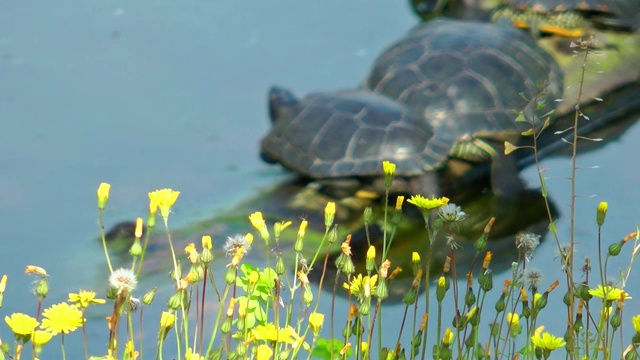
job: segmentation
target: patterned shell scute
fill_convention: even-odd
[[[439,19],[421,24],[402,39],[383,52],[377,59],[364,88],[384,94],[408,106],[425,117],[427,121],[434,126],[437,138],[450,147],[458,140],[479,134],[518,133],[526,129],[526,124],[515,123],[513,110],[524,110],[528,103],[519,93],[530,99],[536,95],[536,84],[540,81],[547,81],[549,99],[560,98],[562,91],[562,76],[559,67],[552,57],[539,47],[529,35],[505,23],[491,24]]]
[[[637,13],[639,7],[638,0],[506,0],[507,4],[515,9],[524,10],[529,9],[543,13],[550,13],[560,11],[574,10],[579,11],[595,12],[623,17],[627,16],[631,13]]]
[[[297,172],[313,178],[356,176],[382,176],[382,161],[387,160],[397,163],[396,173],[401,176],[414,176],[443,165],[449,148],[430,144],[435,141],[432,126],[424,121],[420,116],[407,108],[381,95],[365,91],[343,91],[341,92],[311,94],[301,100],[294,111],[282,111],[283,117],[275,119],[273,129],[262,141],[262,152],[268,157]]]

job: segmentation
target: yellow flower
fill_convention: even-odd
[[[254,212],[249,216],[249,220],[254,227],[260,234],[263,239],[263,240],[268,241],[269,237],[269,234],[266,223],[261,212]]]
[[[91,304],[103,304],[107,301],[103,299],[95,299],[96,294],[94,291],[80,290],[79,289],[79,293],[75,294],[76,293],[69,293],[69,297],[68,301],[73,303],[77,303],[83,308],[87,308]]]
[[[376,254],[376,250],[374,246],[372,244],[367,251],[366,256],[366,260],[368,261],[375,260]]]
[[[335,216],[336,210],[336,206],[335,202],[328,202],[325,208],[325,225],[328,229],[333,223]]]
[[[144,226],[143,219],[139,217],[136,219],[136,223],[134,232],[134,236],[139,239],[141,238],[144,230]]]
[[[256,356],[257,360],[269,360],[273,354],[273,353],[272,349],[268,346],[264,344],[262,344],[258,346]]]
[[[453,341],[454,335],[451,329],[450,328],[446,328],[445,333],[442,339],[442,343],[444,346],[448,346],[451,345],[452,341]]]
[[[197,251],[196,252],[195,244],[193,243],[189,243],[185,248],[185,252],[188,256],[188,258],[191,263],[191,264],[195,264],[198,260],[199,259],[199,255]]]
[[[276,326],[272,323],[268,323],[264,325],[259,325],[252,329],[251,332],[253,336],[256,340],[263,341],[275,341],[289,344],[293,344],[299,337],[295,330],[290,326],[282,328],[276,329]]]
[[[511,313],[511,312],[507,314],[507,321],[511,326],[515,326],[519,325],[519,315],[515,313]]]
[[[565,346],[566,342],[562,338],[554,336],[547,332],[542,333],[542,330],[544,330],[544,326],[540,326],[540,327],[536,329],[534,334],[531,338],[532,343],[536,346],[544,350],[552,351],[559,348]]]
[[[39,324],[39,322],[34,318],[25,314],[21,313],[13,313],[10,317],[5,315],[5,321],[11,329],[15,335],[31,335]]]
[[[608,203],[606,202],[600,202],[597,208],[597,222],[598,226],[602,226],[604,224],[608,207]]]
[[[396,164],[393,163],[388,161],[383,161],[383,171],[386,176],[394,176],[396,168]]]
[[[633,317],[632,318],[633,327],[636,332],[636,333],[640,334],[640,314],[637,315]]]
[[[310,314],[309,319],[309,325],[312,330],[314,333],[314,335],[317,335],[321,328],[322,328],[324,319],[324,314],[314,312]]]
[[[403,196],[398,196],[396,200],[395,210],[399,211],[403,208],[402,207],[405,197]]]
[[[213,250],[212,249],[212,240],[211,236],[205,235],[206,236],[202,236],[201,240],[203,249]]]
[[[620,289],[615,288],[609,285],[604,286],[598,285],[596,289],[591,289],[587,292],[592,295],[600,298],[605,300],[614,301],[620,300],[622,298],[625,300],[631,299],[631,296],[627,293]]]
[[[449,199],[445,197],[428,199],[420,195],[414,195],[407,201],[416,206],[425,210],[430,210],[438,208],[448,204]]]
[[[101,183],[98,188],[97,191],[97,205],[99,210],[103,210],[106,206],[107,203],[109,199],[110,184],[106,183]]]
[[[167,188],[166,189],[162,189],[151,192],[148,194],[150,199],[150,204],[155,203],[158,209],[160,210],[162,218],[166,220],[169,216],[171,208],[175,203],[180,193],[179,191],[175,191],[171,189]]]
[[[163,329],[170,329],[173,325],[175,323],[176,317],[174,314],[169,312],[163,311],[161,315],[160,323],[160,327]]]
[[[253,284],[252,285],[256,284],[259,279],[259,273],[256,271],[251,271],[251,272],[248,277],[249,284]]]
[[[6,289],[7,280],[8,278],[6,274],[5,275],[4,274],[0,280],[0,295],[4,293]]]
[[[361,299],[362,299],[376,289],[377,275],[370,276],[366,276],[363,278],[362,274],[358,274],[357,277],[353,278],[350,284],[344,283],[343,286],[345,289],[349,290],[351,294]]]
[[[54,334],[62,333],[67,334],[75,330],[83,324],[84,320],[82,312],[75,305],[71,305],[64,303],[55,304],[43,311],[42,329],[47,330]]]
[[[33,343],[37,346],[41,346],[46,344],[46,343],[50,341],[53,336],[53,334],[47,331],[39,330],[38,330],[33,333],[32,339]]]

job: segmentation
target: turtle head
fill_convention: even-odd
[[[423,20],[429,20],[435,17],[440,16],[444,13],[449,4],[449,0],[411,0],[411,6],[415,13]]]
[[[274,86],[269,90],[268,97],[269,115],[273,124],[283,119],[287,118],[300,102],[299,98],[289,90],[276,86]]]

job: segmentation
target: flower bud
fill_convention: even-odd
[[[178,290],[168,299],[167,303],[167,307],[172,310],[176,310],[181,308],[181,306],[186,299],[186,295],[184,291],[180,290]]]
[[[603,201],[604,202],[600,202],[597,208],[597,223],[600,228],[603,224],[604,224],[608,207],[608,203]]]
[[[236,279],[236,270],[234,267],[230,266],[231,267],[228,267],[226,272],[225,275],[225,282],[230,285],[234,283]]]
[[[387,280],[381,278],[377,285],[375,291],[376,295],[379,299],[383,300],[387,298],[389,294],[387,284]]]
[[[104,210],[106,206],[109,199],[110,184],[106,183],[101,183],[98,188],[97,193],[97,206],[99,210]]]
[[[284,261],[282,256],[279,256],[276,262],[275,267],[275,271],[277,275],[282,275],[285,273],[286,269]]]
[[[614,256],[618,256],[620,253],[625,243],[621,241],[622,242],[615,243],[609,246],[608,251],[608,255],[613,257]]]
[[[366,268],[367,272],[372,272],[375,268],[375,262],[376,252],[375,248],[372,244],[367,251],[366,256]]]
[[[152,303],[153,303],[156,293],[157,289],[157,287],[153,287],[152,289],[143,295],[142,300],[143,304],[145,305],[149,305]]]
[[[48,280],[46,276],[42,276],[38,282],[38,283],[35,290],[36,294],[38,294],[41,300],[45,298],[48,294],[49,290]]]
[[[303,297],[303,301],[307,306],[311,304],[313,300],[313,294],[309,285],[304,287]]]
[[[392,183],[396,168],[395,164],[388,161],[383,161],[383,169],[385,177],[385,188],[387,189],[391,188]]]
[[[336,210],[336,206],[335,202],[328,202],[325,208],[325,225],[327,229],[331,227],[333,223],[335,216]]]
[[[132,256],[137,258],[138,257],[142,254],[142,247],[140,242],[140,238],[135,238],[133,243],[129,250],[129,254]]]
[[[364,219],[364,223],[367,225],[371,223],[372,215],[372,208],[370,207],[366,207],[364,211],[364,216],[363,214]]]

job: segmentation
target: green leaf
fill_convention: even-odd
[[[311,354],[312,358],[325,359],[330,360],[334,358],[339,357],[339,353],[343,346],[343,342],[337,339],[333,339],[317,338],[316,345]],[[350,348],[347,352],[346,357],[351,357],[352,351]],[[330,351],[333,346],[333,353]]]
[[[533,129],[529,129],[521,133],[522,136],[530,136],[534,134]]]
[[[550,232],[554,234],[557,234],[556,221],[555,219],[554,221],[550,223],[549,228]]]

